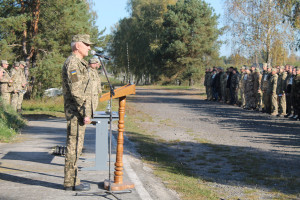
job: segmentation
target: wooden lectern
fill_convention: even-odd
[[[123,138],[124,126],[125,108],[126,100],[126,96],[131,94],[135,94],[135,85],[128,84],[115,90],[114,91],[115,95],[111,98],[119,98],[119,113],[118,130],[117,149],[115,167],[114,178],[114,182],[110,184],[110,189],[113,191],[125,190],[127,189],[134,188],[134,184],[129,182],[123,182],[123,152],[124,136]],[[101,102],[105,101],[110,100],[110,92],[108,92],[101,96],[100,101]],[[105,180],[104,183],[104,188],[108,190],[109,188],[109,180]]]

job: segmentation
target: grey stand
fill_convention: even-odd
[[[109,139],[108,132],[108,126],[110,119],[110,113],[107,113],[103,111],[99,111],[95,112],[92,120],[91,121],[96,123],[96,132],[95,153],[95,166],[93,167],[83,168],[80,170],[85,171],[108,170],[108,164],[107,166],[108,158],[108,143]],[[118,112],[112,112],[112,117],[113,121],[119,119],[119,117]]]

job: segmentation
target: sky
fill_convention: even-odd
[[[98,17],[96,21],[96,25],[98,26],[99,30],[100,31],[106,28],[106,30],[104,34],[109,34],[111,31],[111,29],[119,20],[129,16],[129,14],[127,11],[127,0],[115,0],[111,1],[103,0],[95,0],[94,2],[95,4],[93,8],[93,10],[97,13]],[[219,28],[224,26],[223,23],[223,17],[224,13],[223,8],[224,4],[224,0],[204,0],[208,3],[214,8],[216,14],[220,15],[219,22]],[[223,56],[228,56],[231,54],[230,47],[227,46],[223,44],[220,50],[220,55]],[[221,36],[221,40],[225,38],[225,36]]]

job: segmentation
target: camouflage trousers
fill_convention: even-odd
[[[267,95],[267,92],[263,92],[263,98],[262,96],[263,102],[263,110],[267,113],[271,113],[271,101],[270,101],[271,99],[268,93]]]
[[[1,93],[1,97],[4,104],[9,105],[10,105],[11,95],[11,93]]]
[[[262,96],[261,92],[257,92],[256,94],[255,92],[255,108],[262,108]]]
[[[277,115],[278,113],[278,105],[277,98],[277,94],[272,94],[271,99],[271,115]]]
[[[210,86],[206,86],[206,90],[207,98],[208,100],[212,100],[212,90]]]
[[[278,113],[283,114],[281,115],[286,115],[286,97],[284,93],[282,96],[279,96],[278,94]]]
[[[24,95],[23,93],[12,93],[11,104],[11,105],[14,110],[21,109]]]
[[[243,107],[245,106],[245,97],[244,88],[241,87],[240,89],[240,93],[241,101],[240,99],[241,107]]]
[[[245,91],[245,96],[246,104],[245,102],[246,106],[244,107],[249,108],[254,108],[255,106],[255,100],[254,95],[252,91]]]
[[[67,119],[67,142],[66,140],[67,151],[65,157],[64,179],[64,187],[72,187],[80,184],[80,180],[78,177],[78,169],[77,164],[79,157],[82,152],[83,145],[84,141],[85,130],[86,126],[85,126],[82,121],[82,117],[80,120],[78,117],[74,115],[71,119]]]

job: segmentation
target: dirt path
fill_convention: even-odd
[[[171,152],[175,152],[179,161],[184,163],[196,174],[201,178],[209,181],[210,185],[229,198],[253,199],[257,198],[264,199],[275,197],[279,193],[289,195],[300,193],[300,172],[299,168],[300,160],[300,122],[282,118],[272,117],[266,114],[253,111],[247,111],[240,108],[215,102],[209,102],[202,99],[198,90],[180,90],[150,89],[141,87],[137,89],[137,94],[129,98],[129,105],[151,116],[151,120],[143,121],[142,126],[155,136],[170,142],[178,141],[172,146],[168,147]]]

